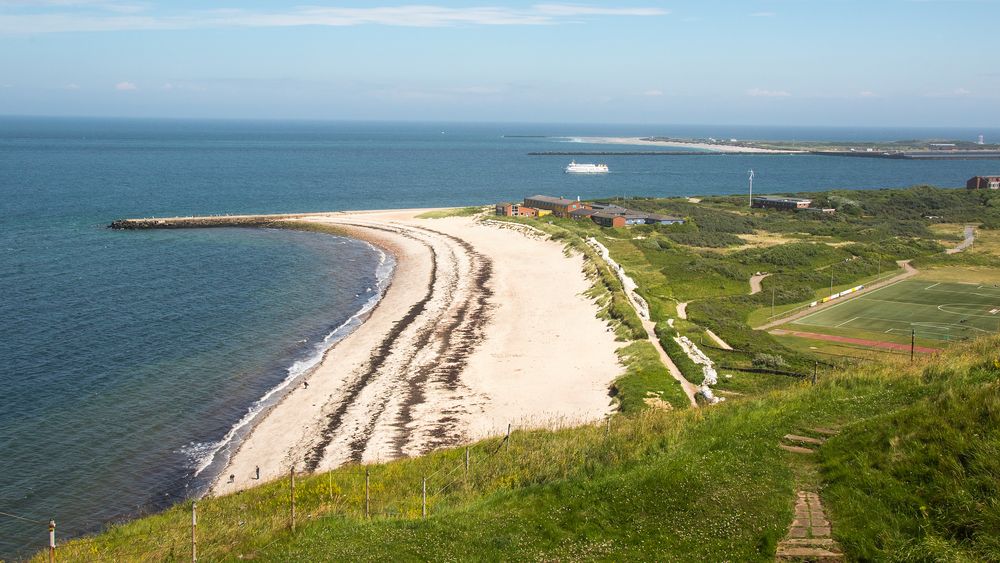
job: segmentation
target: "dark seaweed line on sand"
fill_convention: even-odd
[[[384,397],[373,412],[362,430],[354,435],[349,445],[351,461],[358,463],[362,461],[363,455],[376,425],[384,413],[391,397]],[[403,367],[402,374],[404,378],[411,368],[418,353],[428,345],[436,332],[434,328],[439,325],[444,312],[432,321],[427,323],[417,331],[413,346],[402,362]],[[437,275],[437,253],[431,249],[435,259],[431,279],[431,293],[435,292],[439,289]],[[420,378],[422,370],[418,369],[415,376],[408,378],[407,395],[404,404],[411,402],[413,384],[412,380]],[[457,288],[457,277],[444,294],[453,295]],[[405,430],[405,425],[400,425],[402,443],[409,439],[409,435]],[[394,455],[401,455],[401,448],[399,440],[394,440]],[[453,260],[458,263],[453,249],[449,249]]]
[[[368,384],[370,380],[387,359],[393,345],[405,329],[410,326],[424,309],[433,296],[434,280],[437,274],[437,256],[432,246],[420,240],[431,252],[431,277],[425,296],[411,307],[403,318],[396,322],[390,331],[372,354],[366,370],[348,388],[344,398],[333,413],[328,416],[326,424],[321,432],[318,442],[314,444],[305,458],[305,468],[309,471],[315,470],[322,458],[326,448],[331,442],[336,431],[341,425],[348,409]],[[419,241],[417,238],[399,230],[359,224],[350,226],[379,230],[389,232]]]
[[[492,261],[478,252],[465,240],[427,228],[413,227],[420,230],[447,238],[462,247],[469,256],[471,263],[470,272],[474,279],[474,284],[480,291],[474,291],[475,299],[465,298],[446,325],[435,332],[441,339],[435,359],[430,363],[420,367],[416,376],[409,379],[407,397],[402,406],[398,419],[399,426],[405,430],[412,421],[412,410],[415,405],[422,403],[425,397],[423,390],[428,381],[440,381],[451,391],[457,391],[460,381],[459,376],[466,366],[470,355],[482,341],[483,325],[488,318],[488,300],[494,292],[485,286],[492,277]],[[446,411],[447,416],[438,421],[431,434],[436,439],[434,443],[427,444],[424,451],[448,444],[448,428],[455,422],[454,411]],[[410,440],[411,432],[407,430],[393,441],[397,454],[402,454],[402,447]]]

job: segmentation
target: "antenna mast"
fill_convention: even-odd
[[[754,172],[751,168],[748,172],[749,180],[749,190],[750,206],[752,209],[752,192],[753,184]]]

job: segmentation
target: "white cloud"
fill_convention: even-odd
[[[875,92],[867,90],[858,93],[858,96],[864,98],[869,98],[878,97],[878,96]]]
[[[127,81],[123,81],[115,84],[115,89],[119,91],[133,91],[138,89],[135,83]]]
[[[36,9],[47,8],[53,8],[91,10],[105,11],[117,13],[135,13],[147,10],[147,7],[143,5],[118,2],[111,0],[0,0],[0,7],[19,8],[32,8]]]
[[[657,97],[665,95],[663,94],[665,93],[661,90],[657,89],[653,89],[643,92],[644,97],[645,96],[652,97]]]
[[[792,95],[788,92],[783,90],[771,90],[756,88],[752,88],[746,92],[748,96],[757,97],[789,97]]]
[[[541,13],[554,16],[568,16],[570,17],[588,15],[633,16],[656,16],[668,14],[669,11],[658,8],[611,8],[561,4],[539,4],[531,7]]]
[[[93,2],[68,0],[54,5],[61,9],[53,11],[0,15],[0,33],[39,33],[240,27],[348,26],[375,25],[410,27],[424,27],[532,25],[554,25],[577,22],[583,19],[598,17],[650,17],[668,15],[669,11],[661,8],[584,6],[572,4],[540,4],[524,8],[483,6],[477,7],[454,7],[427,5],[407,5],[355,8],[343,7],[301,6],[282,11],[227,9],[192,11],[156,15],[128,9],[121,4],[112,16],[88,10],[99,3]]]
[[[947,98],[971,96],[973,92],[965,88],[960,87],[943,93],[943,91],[931,92],[924,94],[925,97],[934,98]]]

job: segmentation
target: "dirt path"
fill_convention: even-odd
[[[965,228],[965,237],[963,241],[955,247],[950,249],[945,250],[945,254],[953,254],[961,252],[972,246],[975,236],[975,230],[973,226],[967,225]]]
[[[656,350],[662,362],[667,368],[674,379],[678,381],[693,407],[698,407],[695,396],[698,392],[698,387],[686,379],[683,374],[662,347],[655,333],[655,323],[651,321],[643,319],[642,324],[646,331],[649,340]]]
[[[720,348],[727,350],[734,350],[731,346],[709,329],[705,329],[707,334]]]
[[[594,238],[590,238],[586,241],[596,249],[603,259],[616,274],[622,283],[627,300],[639,317],[646,332],[648,340],[655,348],[662,362],[667,368],[673,378],[678,381],[693,407],[698,407],[695,397],[699,388],[686,379],[683,374],[662,347],[658,338],[655,333],[655,324],[650,318],[648,305],[636,292],[637,285],[611,257],[608,249]],[[681,304],[678,304],[678,310],[680,318],[687,318],[681,315]],[[686,303],[682,304],[686,307]]]
[[[883,287],[894,284],[912,277],[918,274],[918,270],[910,265],[909,260],[903,260],[896,263],[905,271],[895,276],[869,285],[863,289],[838,299],[832,300],[825,303],[821,303],[814,307],[808,307],[791,315],[771,321],[753,328],[755,330],[767,330],[800,318],[813,313],[838,304]]]
[[[790,331],[780,329],[776,329],[770,332],[776,335],[787,335],[818,340],[855,344],[870,347],[901,351],[906,351],[910,350],[910,345],[891,342],[879,341],[814,333],[810,332]],[[915,346],[914,351],[922,353],[933,353],[940,352],[940,349],[920,346]]]
[[[677,313],[678,318],[686,320],[687,318],[686,309],[689,302],[679,302],[676,307]]]
[[[749,281],[750,287],[750,295],[754,295],[762,291],[762,286],[761,284],[762,280],[770,275],[769,273],[764,273],[762,274],[756,274],[750,277]]]

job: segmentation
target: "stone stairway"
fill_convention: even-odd
[[[798,561],[833,562],[844,561],[844,557],[839,546],[832,537],[832,526],[827,518],[818,494],[810,491],[801,490],[796,492],[795,514],[787,536],[778,544],[775,561]],[[836,431],[823,428],[811,428],[802,433],[813,435],[786,434],[779,443],[779,447],[792,453],[808,455],[814,454],[817,448],[824,443],[827,437],[835,435]]]
[[[778,544],[775,561],[821,561],[826,562],[843,561],[844,558],[837,543],[832,539],[830,522],[826,517],[818,494],[801,490],[797,494],[794,518],[787,537]]]

